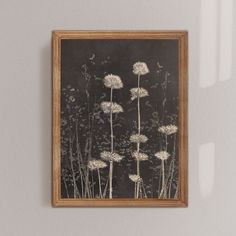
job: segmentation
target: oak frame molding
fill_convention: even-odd
[[[185,31],[52,31],[52,59],[53,95],[53,115],[52,120],[53,124],[52,131],[52,142],[53,146],[52,151],[52,164],[53,168],[52,181],[52,205],[55,207],[188,207],[188,33]],[[61,71],[61,39],[88,39],[90,40],[97,39],[171,39],[178,40],[179,44],[179,125],[178,139],[179,141],[179,178],[180,182],[179,189],[179,199],[174,200],[153,198],[151,199],[132,199],[128,198],[118,199],[61,199],[60,178],[60,105]]]

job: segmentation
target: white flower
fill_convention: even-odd
[[[130,136],[130,141],[134,143],[143,143],[147,142],[148,138],[144,135],[140,134],[135,134]]]
[[[174,125],[169,125],[165,126],[162,126],[158,128],[158,131],[164,134],[169,135],[176,133],[178,129],[178,127]]]
[[[146,64],[147,63],[141,62],[136,62],[133,66],[133,73],[135,74],[144,75],[150,72],[149,71],[149,70]]]
[[[91,170],[99,169],[107,167],[107,164],[104,162],[100,160],[92,160],[88,162],[88,168]]]
[[[140,97],[144,97],[149,96],[148,91],[146,89],[142,88],[133,88],[130,90],[131,94],[131,100],[133,100],[139,97],[142,98]]]
[[[160,151],[160,152],[155,153],[155,156],[159,159],[163,161],[168,159],[170,155],[168,152],[164,151]]]
[[[108,161],[120,162],[124,157],[118,154],[113,152],[114,153],[107,151],[103,151],[100,155],[103,160]]]
[[[132,153],[132,155],[136,160],[143,161],[148,160],[148,155],[147,155],[144,153],[138,152],[136,151]]]
[[[118,113],[123,112],[123,108],[118,104],[116,103],[106,102],[102,102],[101,105],[101,107],[105,114],[106,113],[110,113],[111,110],[112,112],[113,113]]]
[[[109,88],[118,89],[122,88],[123,86],[123,84],[119,76],[111,74],[110,74],[106,76],[105,76],[104,80],[102,81],[104,81],[104,85]]]
[[[134,175],[136,174],[132,175],[130,173],[129,178],[130,180],[136,183],[136,182],[140,182],[142,180],[140,176],[138,175]]]

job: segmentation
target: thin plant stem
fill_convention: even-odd
[[[101,181],[100,172],[98,168],[97,170],[98,176],[99,186],[99,190],[100,198],[103,198],[102,193],[101,185]]]
[[[72,172],[73,186],[73,196],[75,199],[77,195],[76,192],[76,183],[75,179],[73,165],[71,157],[70,159],[70,163]]]
[[[165,78],[163,79],[165,79],[161,86],[162,86],[163,91],[163,95],[162,110],[163,108],[162,122],[164,121],[165,117],[165,107],[167,99],[166,98],[166,94],[168,82],[168,72],[165,73]]]
[[[73,197],[76,198],[79,194],[79,198],[80,196],[77,186],[75,177],[75,173],[73,163],[72,147],[72,141],[70,137],[70,162],[72,174],[73,184],[74,189],[73,193]]]
[[[162,176],[162,187],[161,192],[159,196],[160,197],[162,197],[164,193],[165,185],[165,171],[164,160],[161,161]]]
[[[109,198],[112,199],[112,190],[113,192],[112,185],[113,166],[113,162],[111,159],[110,163],[109,172]],[[111,152],[113,153],[114,146],[113,143],[113,120],[112,109],[110,109],[110,129],[111,135],[110,133],[111,139]],[[113,92],[113,89],[111,87],[110,99],[110,103],[112,107]]]
[[[144,187],[144,183],[142,181],[142,190],[145,198],[148,198]]]
[[[171,177],[169,185],[169,191],[168,196],[170,199],[171,195],[171,192],[173,179],[175,167],[175,151],[176,139],[176,135],[174,135],[174,144],[172,158],[173,164],[172,168]]]
[[[140,162],[141,161],[137,160],[137,175],[141,176],[140,175]],[[141,183],[137,182],[137,198],[139,198],[139,194],[140,184]]]
[[[137,160],[137,175],[140,175],[140,162],[141,161]]]
[[[168,143],[167,136],[165,133],[165,147],[166,151],[165,149],[166,153],[168,148]]]
[[[160,195],[161,189],[161,183],[162,175],[162,171],[160,167],[159,179],[158,182],[158,197]]]
[[[94,185],[94,183],[93,170],[91,170],[91,174],[92,186],[91,185],[92,189],[92,196],[94,199],[95,194]]]
[[[164,160],[163,163],[163,168],[162,172],[164,173],[163,176],[162,183],[163,193],[163,197],[166,198],[166,186],[165,179],[165,175]],[[165,136],[165,149],[167,153],[168,145],[168,137],[166,133]],[[163,184],[163,180],[164,178],[164,182]]]
[[[78,120],[76,120],[76,146],[77,150],[78,162],[80,177],[81,187],[81,195],[84,196],[84,191],[83,184],[84,180],[83,182],[83,176],[80,160],[80,151],[78,137]]]
[[[177,199],[178,198],[179,186],[179,181],[177,182],[176,191],[174,197],[174,199]]]
[[[112,109],[110,109],[110,129],[111,135],[110,133],[111,137],[111,152],[113,152],[113,147],[114,149],[113,145],[114,147],[113,142],[113,118]],[[110,100],[111,105],[112,105],[113,99],[113,90],[111,87]]]
[[[141,117],[140,100],[139,93],[138,91],[137,102],[137,109],[138,115],[137,113],[138,119],[138,135],[140,135],[141,127]],[[137,175],[141,176],[140,175],[140,164],[138,158],[137,160]],[[141,183],[137,182],[137,191],[136,198],[139,198],[139,194],[140,184]],[[138,90],[139,92],[140,84],[140,74],[138,74]],[[139,156],[140,147],[140,143],[137,143],[137,152]]]
[[[112,199],[112,189],[113,191],[112,186],[112,182],[113,168],[113,161],[110,161],[109,176],[109,198]]]
[[[140,108],[140,97],[138,92],[137,102],[138,110],[138,134],[140,134],[141,125],[141,121]],[[138,74],[138,90],[139,92],[140,84],[140,74]]]
[[[172,197],[171,196],[171,192],[173,179],[174,171],[175,163],[174,165],[174,160],[172,160],[171,165],[171,171],[169,184],[168,189],[168,198]]]
[[[163,159],[161,165],[162,163],[162,187],[164,190],[165,186],[165,170],[164,161]]]
[[[67,198],[69,198],[69,196],[67,184],[63,175],[62,179],[63,177],[63,182],[65,187]]]
[[[142,188],[142,183],[140,181],[140,185],[138,186],[140,186],[139,191],[139,195],[141,199],[143,197]]]
[[[103,193],[103,198],[105,198],[107,191],[107,190],[109,179],[107,179],[105,187]]]
[[[89,199],[91,196],[90,188],[89,183],[89,170],[87,166],[86,170],[86,174],[85,189],[85,198],[87,195]]]

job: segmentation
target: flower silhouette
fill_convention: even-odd
[[[140,176],[138,175],[132,174],[134,175],[130,174],[129,177],[130,180],[136,183],[136,182],[140,182],[142,180]]]
[[[118,113],[123,112],[123,108],[118,104],[114,102],[103,102],[101,103],[101,107],[103,111],[103,112],[109,114],[110,112],[114,113]]]
[[[100,160],[92,160],[88,162],[88,167],[90,170],[94,170],[101,169],[107,167],[107,164],[104,162]]]
[[[148,91],[146,89],[142,88],[133,88],[130,90],[131,94],[131,100],[133,100],[139,97],[139,98],[149,96]]]
[[[100,155],[103,160],[108,161],[120,162],[124,157],[118,154],[113,152],[114,153],[107,151],[103,151]]]
[[[149,70],[146,63],[142,62],[136,62],[133,66],[133,73],[139,75],[144,75],[150,72],[149,71]]]
[[[159,159],[163,161],[163,160],[167,160],[169,158],[170,154],[168,152],[164,151],[160,151],[160,152],[155,153],[155,156]]]
[[[123,112],[123,107],[118,104],[114,102],[113,101],[113,89],[119,89],[123,87],[123,84],[119,76],[111,74],[108,75],[103,79],[104,85],[108,88],[110,88],[110,101],[108,102],[106,101],[101,103],[101,109],[102,109],[104,113],[109,114],[110,131],[111,149],[109,154],[109,152],[105,152],[101,153],[101,157],[105,160],[109,160],[109,198],[112,199],[113,185],[112,187],[113,177],[113,162],[117,162],[121,161],[122,157],[114,152],[114,148],[113,121],[113,113],[118,113]]]
[[[176,133],[178,129],[178,127],[174,125],[168,125],[166,126],[162,126],[158,128],[158,130],[159,132],[164,134],[169,135]]]
[[[148,155],[147,155],[144,153],[139,152],[135,151],[132,153],[132,158],[133,156],[136,160],[141,161],[149,160],[148,159]]]
[[[102,81],[104,81],[104,85],[109,88],[115,89],[119,89],[123,87],[123,84],[120,77],[117,75],[110,74],[106,76],[105,76],[104,80]]]
[[[130,142],[137,143],[143,143],[147,142],[148,138],[144,135],[140,134],[133,134],[135,135],[131,135],[130,138]]]
[[[100,169],[102,169],[108,166],[107,165],[105,162],[104,162],[100,160],[90,160],[88,163],[88,167],[91,171],[96,170],[97,170],[98,177],[99,187],[99,194],[100,198],[103,198],[102,191],[101,178],[100,173]]]

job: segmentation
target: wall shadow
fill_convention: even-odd
[[[236,64],[236,46],[229,43],[235,41],[236,37],[236,18],[235,13],[236,3],[230,0],[226,1],[218,0],[219,1],[210,0],[208,1],[202,0],[200,9],[200,18],[199,22],[205,22],[206,25],[200,23],[199,34],[199,47],[198,60],[198,71],[194,69],[190,72],[189,81],[190,86],[189,90],[190,104],[189,102],[190,136],[190,156],[189,154],[191,168],[189,172],[191,176],[191,169],[198,167],[198,180],[192,180],[192,183],[197,183],[198,191],[194,190],[190,187],[190,194],[193,193],[190,197],[195,201],[200,197],[208,206],[215,205],[225,207],[225,197],[229,198],[228,203],[232,202],[231,195],[236,193],[232,188],[230,181],[224,181],[232,179],[235,173],[234,167],[235,163],[233,147],[235,146],[236,121],[236,114],[235,109],[236,105],[235,96],[236,81],[235,79],[236,75],[235,70],[232,65]],[[214,145],[213,153],[205,152],[205,158],[201,148],[208,144]],[[205,192],[202,186],[207,186],[203,181],[212,183],[212,189],[211,194],[207,188]],[[206,175],[206,170],[199,169],[203,166],[204,158],[206,165],[210,164],[209,169],[209,175]],[[194,75],[190,74],[194,71],[198,73]],[[192,80],[192,75],[195,79]]]

